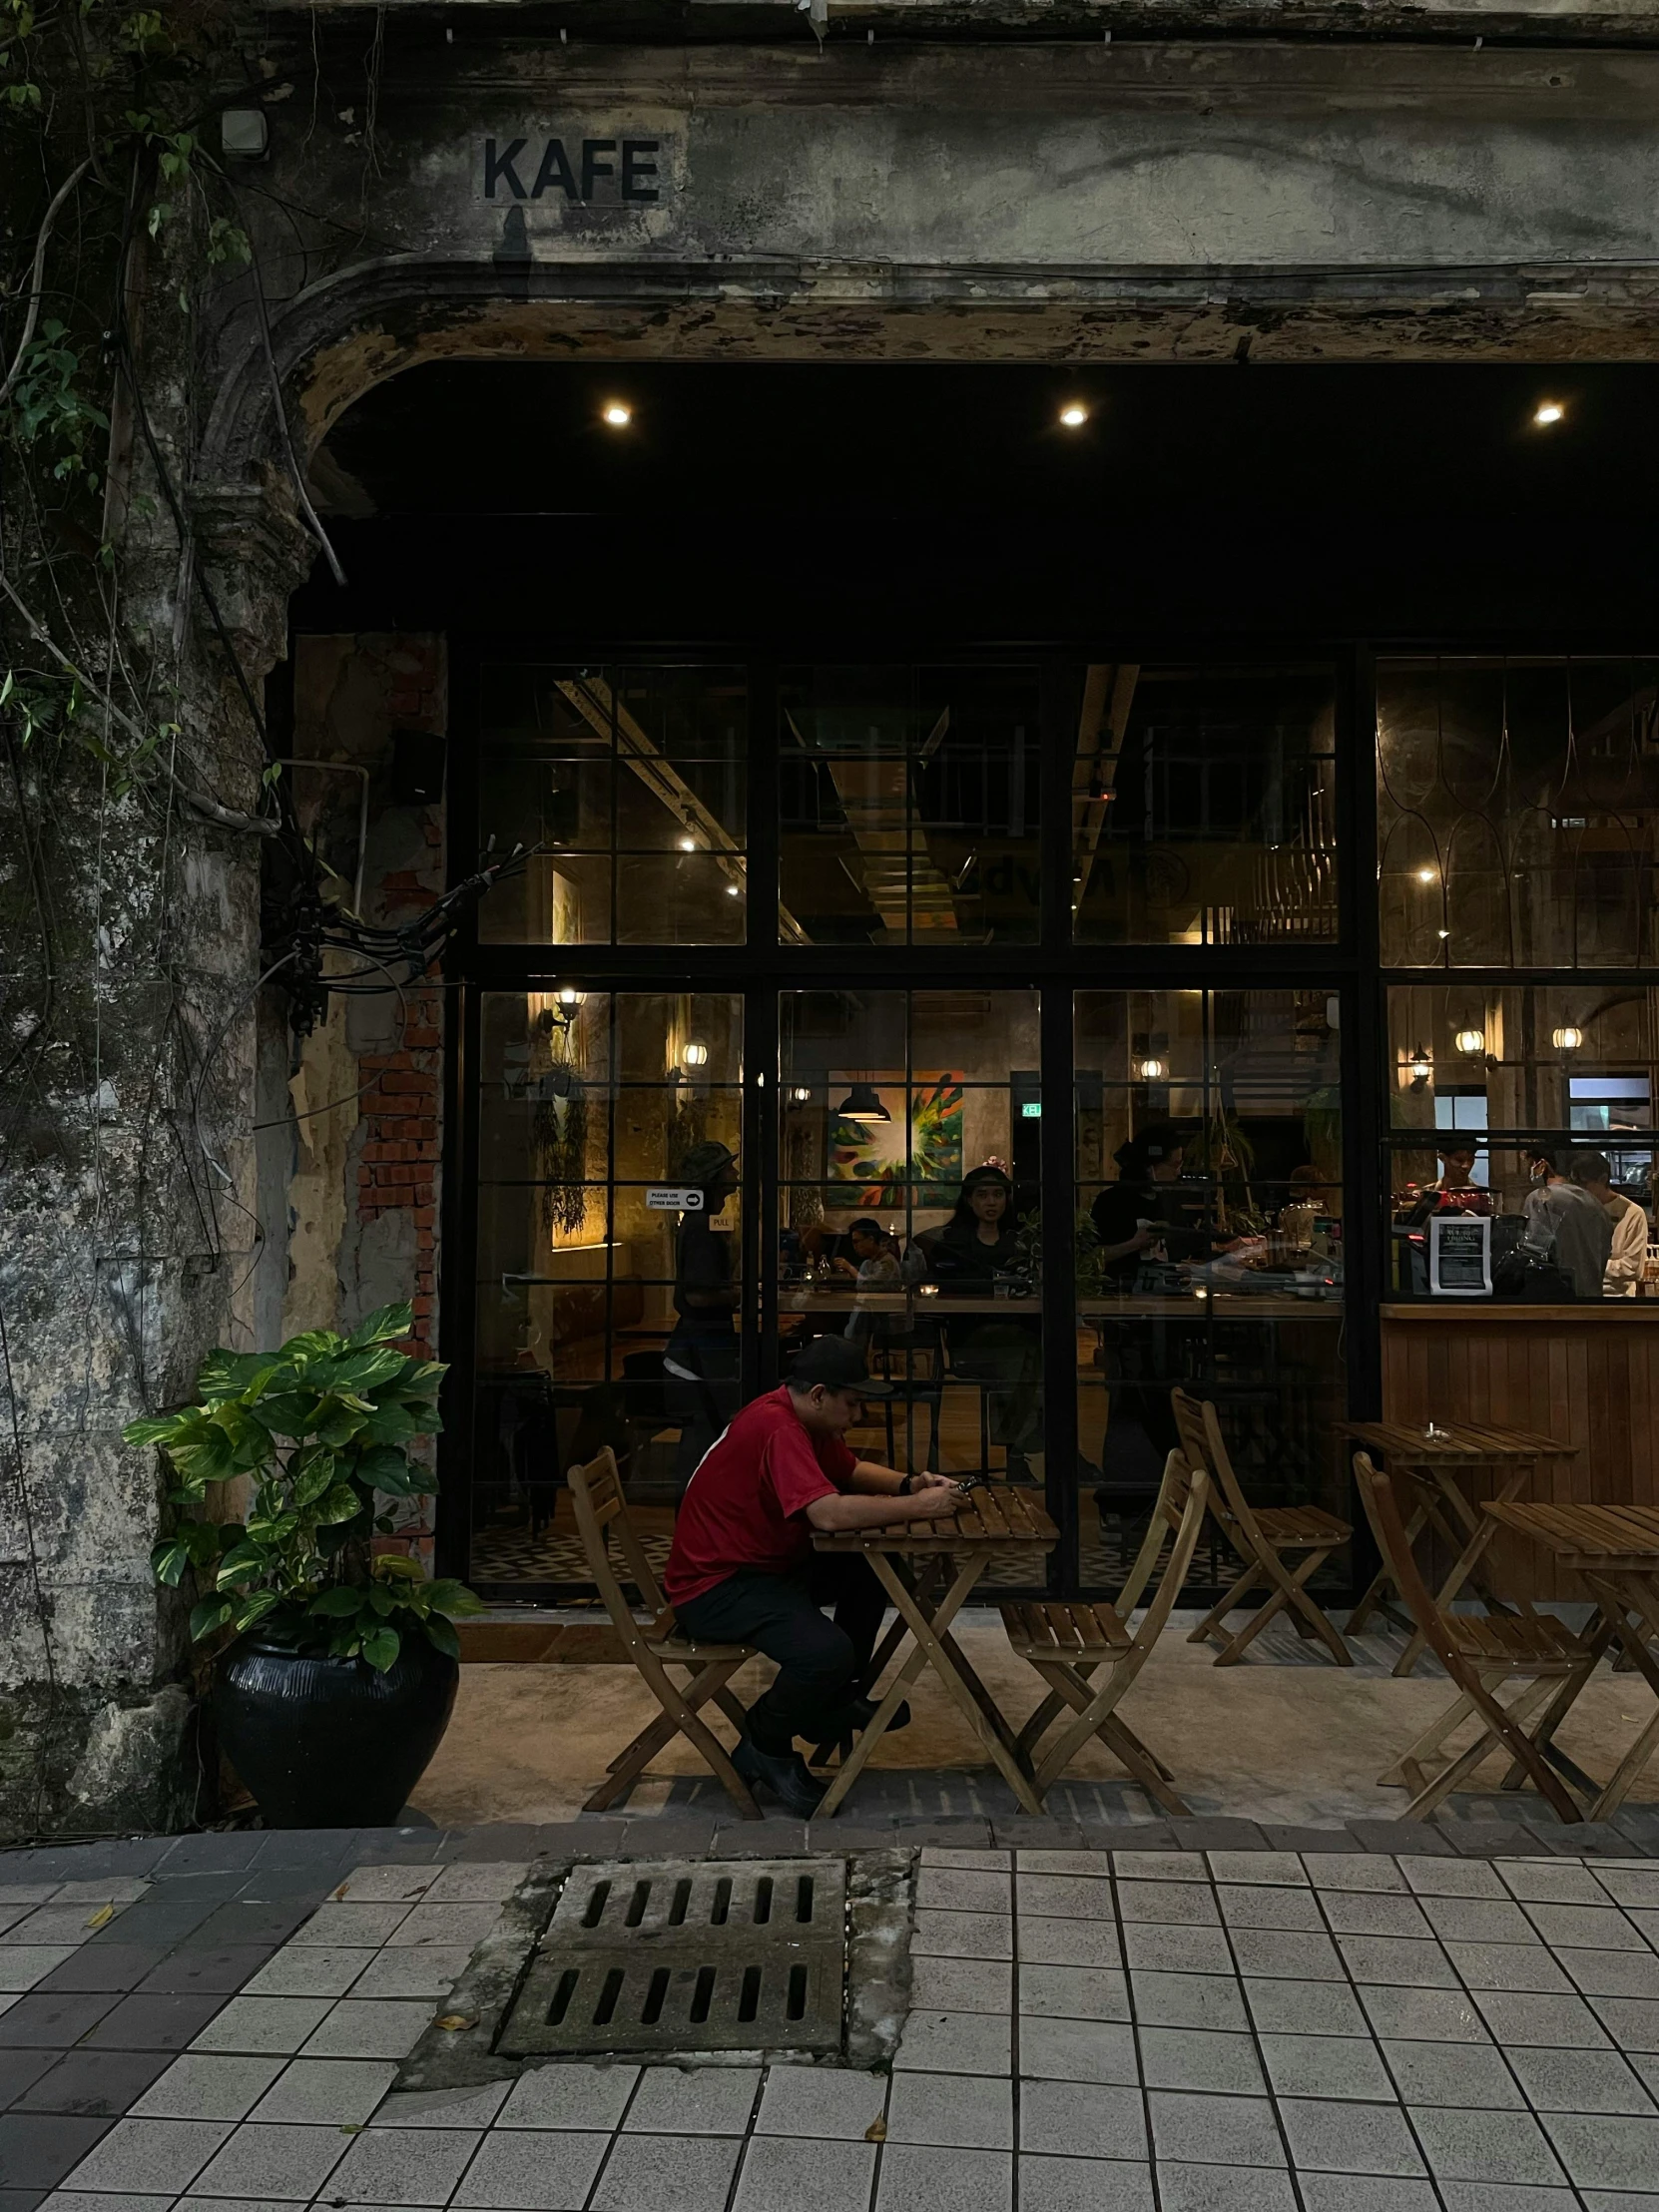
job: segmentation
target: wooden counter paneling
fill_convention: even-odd
[[[1581,1309],[1482,1305],[1454,1311],[1441,1305],[1384,1311],[1382,1330],[1383,1418],[1414,1423],[1463,1420],[1544,1434],[1579,1447],[1577,1457],[1539,1460],[1534,1481],[1521,1495],[1547,1501],[1659,1503],[1659,1302],[1635,1301]],[[1583,1597],[1572,1576],[1559,1577],[1544,1553],[1504,1531],[1493,1546],[1497,1587],[1540,1596]],[[1489,1479],[1476,1494],[1492,1494]]]

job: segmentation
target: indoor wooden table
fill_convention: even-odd
[[[1014,1733],[951,1633],[953,1620],[998,1551],[1020,1550],[1029,1556],[1033,1568],[1059,1541],[1056,1526],[1031,1493],[1002,1484],[987,1484],[968,1492],[953,1515],[855,1531],[813,1534],[816,1551],[864,1554],[900,1616],[898,1649],[909,1646],[874,1715],[834,1774],[820,1808],[822,1817],[834,1814],[888,1727],[906,1691],[926,1667],[931,1667],[1027,1813],[1042,1813],[1029,1764]],[[905,1559],[943,1568],[943,1575],[925,1573],[909,1583],[899,1567]]]
[[[1590,1810],[1590,1818],[1603,1821],[1618,1809],[1659,1745],[1659,1506],[1560,1504],[1492,1500],[1483,1507],[1493,1526],[1513,1528],[1553,1555],[1586,1586],[1599,1611],[1590,1636],[1604,1630],[1655,1694],[1656,1707]],[[1566,1704],[1546,1711],[1534,1739],[1544,1744],[1564,1716]]]
[[[1579,1447],[1530,1433],[1474,1424],[1435,1425],[1432,1432],[1412,1422],[1353,1421],[1336,1423],[1338,1431],[1370,1451],[1390,1473],[1404,1476],[1412,1485],[1417,1501],[1405,1528],[1411,1544],[1430,1528],[1454,1551],[1454,1561],[1436,1595],[1445,1609],[1471,1580],[1489,1609],[1532,1611],[1526,1600],[1506,1601],[1490,1588],[1478,1570],[1481,1557],[1497,1533],[1498,1522],[1483,1515],[1459,1479],[1480,1468],[1495,1467],[1502,1473],[1496,1503],[1509,1504],[1530,1477],[1538,1457],[1574,1455]],[[1398,1596],[1385,1569],[1378,1573],[1349,1618],[1347,1634],[1356,1635],[1371,1611],[1382,1608],[1389,1594]],[[1392,1672],[1396,1677],[1410,1675],[1425,1646],[1421,1629],[1414,1630]]]

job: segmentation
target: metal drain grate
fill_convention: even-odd
[[[838,2050],[841,2045],[845,1939],[846,1876],[844,1861],[712,1862],[612,1863],[576,1868],[568,1881],[495,2047],[507,2056],[665,2050],[768,2049]]]

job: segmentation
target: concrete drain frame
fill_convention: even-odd
[[[400,2091],[473,2087],[562,2059],[717,2064],[792,2061],[865,2070],[889,2064],[908,2007],[910,1927],[915,1853],[898,1849],[784,1860],[569,1860],[535,1863],[397,2077]]]

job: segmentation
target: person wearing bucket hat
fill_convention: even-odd
[[[734,1151],[719,1140],[706,1140],[688,1149],[678,1164],[677,1181],[702,1194],[703,1206],[682,1212],[675,1238],[675,1327],[664,1350],[665,1410],[681,1429],[674,1473],[677,1487],[683,1489],[701,1457],[736,1412],[739,1403],[738,1351],[735,1320],[738,1298],[730,1234],[714,1224],[740,1180]]]
[[[892,1385],[870,1379],[861,1348],[840,1336],[823,1336],[801,1351],[784,1384],[747,1404],[701,1460],[682,1499],[663,1584],[683,1632],[700,1642],[747,1643],[778,1663],[777,1678],[750,1709],[733,1760],[745,1781],[766,1786],[795,1816],[810,1817],[824,1795],[795,1746],[798,1737],[815,1744],[842,1740],[867,1722],[874,1708],[859,1692],[878,1634],[886,1599],[866,1560],[855,1554],[815,1553],[813,1530],[844,1531],[951,1513],[961,1494],[956,1483],[936,1473],[907,1474],[857,1457],[844,1440],[866,1397],[886,1394]],[[833,1603],[832,1622],[820,1608]]]

